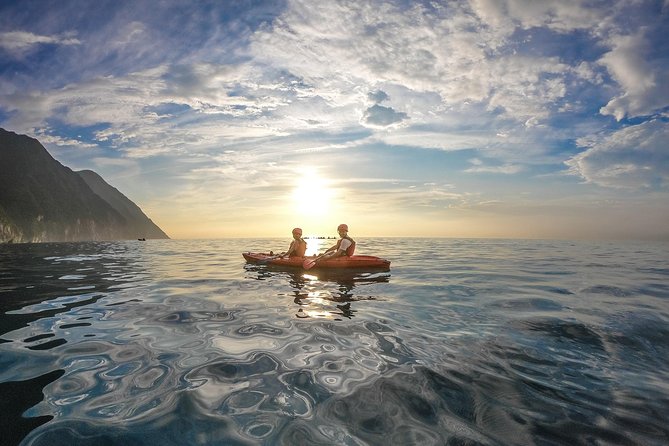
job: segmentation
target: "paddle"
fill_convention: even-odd
[[[308,270],[314,267],[317,261],[320,256],[318,257],[305,259],[302,265],[305,270]]]
[[[309,258],[305,259],[302,265],[305,270],[309,270],[315,266],[318,260],[319,260],[326,255],[322,254],[318,256],[313,258]]]

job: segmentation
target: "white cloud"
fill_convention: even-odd
[[[132,21],[117,29],[115,35],[110,36],[110,46],[113,48],[121,48],[126,47],[147,33],[147,29],[146,25],[138,21]]]
[[[471,132],[467,133],[443,130],[437,131],[422,130],[410,128],[404,128],[387,132],[377,134],[375,138],[380,141],[388,145],[406,146],[419,148],[434,149],[449,151],[468,149],[479,149],[487,147],[494,139],[484,132],[476,133]]]
[[[476,194],[462,193],[453,191],[453,186],[449,184],[441,184],[425,183],[385,179],[365,181],[363,184],[377,183],[373,189],[367,190],[365,194],[357,193],[342,193],[347,197],[347,203],[353,208],[363,209],[367,212],[377,212],[386,213],[388,209],[407,208],[414,210],[431,211],[436,210],[440,212],[447,208],[452,208],[465,206],[478,200]],[[354,179],[350,182],[347,182],[346,186],[353,186],[353,183],[360,183],[359,179]]]
[[[498,84],[495,88],[491,84],[491,93],[488,105],[489,110],[493,110],[497,107],[503,108],[509,116],[521,121],[527,122],[530,120],[539,121],[548,117],[552,107],[566,95],[566,88],[562,74],[569,71],[569,67],[561,63],[558,58],[546,58],[511,56],[490,62],[488,69],[490,70],[489,79],[495,79]]]
[[[439,130],[422,130],[419,126],[451,119],[456,108],[462,122],[482,124],[477,113],[487,111],[490,118],[501,116],[527,128],[539,126],[563,105],[568,86],[564,76],[574,75],[597,82],[597,73],[591,64],[570,67],[556,57],[530,56],[499,52],[515,26],[548,26],[560,30],[583,29],[603,14],[576,3],[511,1],[497,2],[476,1],[471,4],[415,5],[405,8],[389,3],[365,2],[329,2],[316,5],[294,0],[270,26],[261,26],[251,38],[249,49],[239,49],[237,55],[245,57],[245,62],[233,64],[185,61],[177,66],[167,63],[131,74],[99,77],[44,93],[36,91],[5,96],[2,103],[13,113],[9,121],[33,128],[54,116],[72,126],[109,123],[99,138],[123,144],[140,137],[150,141],[173,126],[197,139],[203,128],[210,135],[218,125],[220,138],[246,138],[290,135],[317,130],[331,133],[352,131],[361,125],[380,132],[411,120],[413,134],[380,134],[380,138],[422,147],[488,147],[478,141],[453,144],[457,130],[453,125],[439,136]],[[129,21],[124,27],[125,33],[109,34],[112,48],[139,44],[156,33],[140,21]],[[185,105],[191,110],[172,117],[154,109],[166,104]],[[491,25],[501,20],[512,25],[512,29]],[[156,146],[142,153],[160,153]],[[478,132],[469,128],[466,138]],[[417,141],[427,134],[428,141]]]
[[[669,151],[667,151],[667,141],[669,141],[669,122],[658,120],[654,120],[638,125],[630,126],[601,137],[584,138],[579,141],[580,147],[586,147],[585,151],[569,159],[566,163],[571,173],[581,176],[585,181],[607,187],[628,188],[661,188],[666,189],[669,185]]]
[[[363,99],[356,94],[356,88],[386,94],[378,86],[402,86],[415,94],[438,93],[446,107],[466,103],[485,103],[489,110],[529,126],[542,124],[555,112],[573,110],[574,104],[565,103],[572,75],[598,85],[603,83],[602,72],[591,61],[580,61],[573,67],[558,58],[502,51],[517,29],[545,28],[560,33],[588,30],[592,43],[612,46],[612,50],[599,61],[622,87],[623,91],[602,108],[602,113],[620,118],[654,113],[669,103],[669,83],[660,81],[664,70],[662,62],[649,58],[642,38],[619,37],[616,14],[624,14],[624,3],[616,3],[605,8],[601,5],[582,1],[472,0],[469,4],[459,3],[401,8],[390,3],[362,2],[330,2],[316,6],[294,0],[273,26],[258,33],[253,37],[250,51],[257,61],[286,69],[312,87],[313,93],[327,98],[332,103],[370,100],[380,103],[371,96]]]
[[[546,27],[563,32],[578,29],[585,29],[596,28],[614,5],[609,5],[605,8],[597,7],[597,5],[590,6],[588,2],[580,0],[544,0],[540,1],[530,0],[470,0],[471,7],[474,11],[484,22],[498,30],[498,33],[511,34],[517,25],[526,29],[534,27]]]
[[[234,148],[278,155],[296,151],[343,150],[369,142],[444,150],[478,149],[493,165],[472,166],[468,172],[517,173],[525,163],[545,161],[558,132],[570,137],[585,134],[585,126],[577,122],[560,131],[547,127],[556,111],[566,114],[579,107],[568,102],[579,93],[572,91],[574,77],[604,88],[606,68],[623,90],[601,112],[619,117],[648,113],[668,102],[660,64],[646,57],[648,44],[644,33],[621,37],[613,32],[608,9],[582,1],[479,0],[426,4],[361,1],[310,2],[290,0],[282,14],[272,22],[260,27],[225,60],[220,49],[213,58],[215,36],[174,65],[168,58],[151,68],[125,74],[117,65],[105,71],[117,74],[89,77],[58,89],[15,91],[0,97],[10,128],[29,131],[55,119],[71,126],[101,126],[96,139],[136,159],[170,153],[199,154]],[[562,33],[577,30],[591,31],[589,43],[605,43],[613,49],[597,62],[578,60],[573,66],[562,58],[538,51],[515,52],[519,44],[509,45],[518,29],[540,28]],[[161,34],[150,23],[134,17],[122,26],[109,26],[93,36],[92,65],[114,54],[121,66],[131,66],[137,54],[151,56],[158,47],[150,43]],[[0,42],[4,47],[27,48],[42,43],[77,44],[73,38],[24,35]],[[632,176],[622,164],[607,174],[611,177]]]
[[[68,45],[78,45],[81,43],[77,38],[67,34],[63,35],[51,36],[40,35],[23,31],[12,31],[8,32],[0,33],[0,47],[16,57],[20,57],[31,51],[37,46],[43,44]]]
[[[574,74],[580,78],[590,82],[591,83],[596,85],[600,85],[604,82],[602,74],[593,64],[585,61],[578,64],[578,66],[574,68]]]
[[[282,98],[269,95],[255,87],[242,89],[242,94],[229,94],[240,82],[239,68],[201,64],[188,67],[164,65],[120,77],[106,76],[44,92],[34,91],[3,96],[3,106],[13,113],[9,120],[9,126],[19,131],[31,132],[35,128],[42,128],[50,118],[55,117],[62,122],[75,127],[106,124],[107,128],[95,132],[99,142],[110,142],[117,147],[128,145],[133,156],[148,156],[172,150],[171,142],[185,146],[205,140],[213,135],[218,139],[254,138],[287,134],[269,122],[263,122],[262,114],[286,105]],[[156,112],[160,106],[185,106],[186,119]],[[212,115],[228,116],[228,121],[212,120]]]
[[[518,173],[524,170],[523,166],[516,164],[507,163],[502,165],[487,165],[481,160],[477,158],[473,158],[468,161],[472,164],[472,167],[464,170],[464,172],[471,173],[493,173],[504,174],[509,175]]]
[[[36,136],[40,142],[45,145],[49,145],[49,144],[62,147],[92,148],[96,148],[98,146],[95,144],[88,143],[80,140],[71,138],[63,137],[56,135],[51,135],[44,132],[37,132]]]
[[[667,74],[667,67],[659,61],[648,57],[651,50],[649,41],[640,33],[633,35],[612,37],[610,43],[613,48],[600,59],[599,63],[605,66],[613,78],[621,87],[622,93],[611,100],[606,106],[601,109],[601,114],[614,116],[619,121],[627,116],[631,117],[645,115],[650,115],[669,104],[669,86]]]
[[[364,2],[327,2],[316,6],[293,0],[284,14],[274,22],[274,26],[260,31],[253,36],[250,52],[257,62],[287,70],[310,86],[313,94],[328,98],[332,106],[339,106],[370,101],[377,103],[387,100],[387,89],[403,88],[407,92],[403,99],[410,101],[423,95],[437,93],[446,107],[458,106],[464,103],[486,103],[490,111],[501,113],[521,123],[544,120],[566,93],[565,76],[571,75],[573,69],[555,57],[537,57],[501,54],[498,50],[504,43],[504,35],[475,16],[464,5],[453,3],[446,6],[413,6],[405,10],[390,3]],[[570,27],[583,27],[593,19],[585,20],[579,9],[562,7],[556,3],[550,8],[540,8],[546,20],[558,13],[564,18],[552,22],[556,27],[569,28],[564,22],[580,19]],[[393,110],[403,109],[413,118],[413,113],[396,103],[384,104]],[[360,90],[370,92],[363,96],[357,94]]]

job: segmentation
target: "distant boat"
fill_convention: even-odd
[[[146,241],[146,238],[139,238],[136,240],[141,241]]]

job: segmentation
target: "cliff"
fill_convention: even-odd
[[[0,129],[0,242],[40,242],[129,239],[144,238],[169,238],[137,206],[92,171],[74,172],[54,159],[36,139]]]
[[[164,239],[169,238],[152,220],[148,218],[138,206],[119,191],[107,183],[96,172],[89,170],[84,170],[76,172],[85,182],[92,191],[104,200],[115,210],[128,221],[127,229],[130,233],[142,238]]]

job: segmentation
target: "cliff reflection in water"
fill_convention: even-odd
[[[27,325],[31,322],[50,317],[74,308],[94,303],[107,293],[117,289],[134,287],[146,277],[145,267],[141,261],[142,246],[130,243],[102,242],[80,242],[78,243],[53,243],[0,245],[0,312],[4,315],[0,320],[0,335]]]
[[[111,242],[77,242],[73,243],[0,244],[0,344],[11,343],[11,332],[22,333],[15,342],[27,350],[47,354],[55,349],[62,349],[98,336],[93,325],[100,314],[85,310],[108,294],[120,289],[130,289],[147,276],[140,260],[142,247],[134,244]],[[43,388],[61,379],[65,370],[56,366],[41,370],[36,359],[23,369],[22,373],[6,382],[0,379],[0,413],[7,423],[1,423],[0,434],[3,444],[16,444],[29,432],[52,419],[53,414],[27,417],[23,415],[43,400]],[[0,351],[0,366],[7,364],[18,365],[25,355],[12,355]]]
[[[271,265],[256,265],[248,264],[244,267],[251,277],[258,280],[267,280],[271,278],[277,278],[284,279],[286,283],[286,292],[279,292],[279,296],[293,297],[294,303],[299,306],[296,316],[300,318],[315,318],[339,320],[354,317],[357,311],[352,303],[363,300],[377,300],[377,296],[360,294],[366,285],[378,283],[386,283],[390,281],[391,272],[372,272],[356,270],[331,270],[304,271],[300,269],[275,267]],[[289,293],[288,287],[292,288]]]

